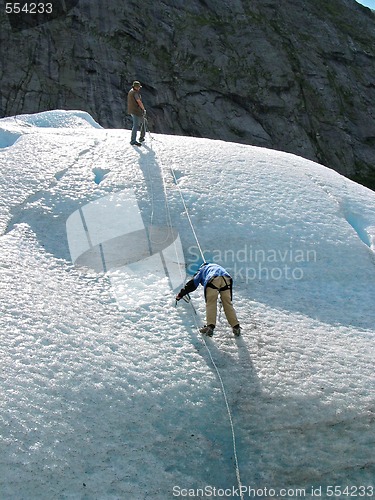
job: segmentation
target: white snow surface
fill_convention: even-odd
[[[223,394],[208,348],[223,380],[234,427],[242,485],[258,489],[255,496],[244,490],[244,498],[301,498],[296,489],[305,490],[304,498],[312,498],[312,488],[323,487],[322,499],[328,485],[372,486],[375,478],[374,436],[375,246],[375,193],[316,163],[286,153],[213,140],[151,134],[142,148],[131,147],[129,130],[104,130],[83,112],[55,111],[0,120],[1,203],[0,207],[1,319],[0,499],[166,499],[179,497],[215,498],[206,487],[216,488],[216,497],[238,498],[231,429]],[[188,278],[202,262],[181,198],[181,191],[205,258],[224,265],[234,276],[234,305],[243,328],[242,337],[235,339],[222,313],[213,338],[204,342],[196,328],[206,322],[202,287],[192,294],[193,308],[181,300],[175,308],[174,295],[166,270],[172,247],[181,244]],[[174,234],[147,257],[147,231],[174,227]],[[91,267],[109,249],[117,259],[109,270]],[[185,264],[176,261],[174,270]]]

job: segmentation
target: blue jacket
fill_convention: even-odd
[[[231,289],[232,279],[228,272],[221,266],[217,264],[213,263],[209,263],[202,266],[199,270],[193,277],[178,294],[181,297],[197,289],[200,284],[204,287],[204,291],[206,291],[206,288],[212,279],[218,276],[224,276],[230,278],[230,287]]]

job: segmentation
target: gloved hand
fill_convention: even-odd
[[[175,298],[177,302],[178,301],[181,300],[182,297],[178,294],[177,294]]]
[[[146,114],[146,109],[144,109],[143,111],[143,115],[145,118]]]

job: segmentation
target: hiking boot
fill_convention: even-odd
[[[206,325],[200,329],[200,332],[204,335],[211,337],[213,336],[215,325]]]
[[[130,144],[135,146],[139,146],[143,145],[139,142],[135,141],[133,142],[130,143]]]
[[[233,334],[237,337],[241,335],[241,328],[239,324],[238,324],[234,326],[233,327]]]
[[[145,137],[141,137],[140,139],[139,137],[139,142],[141,143],[145,141]]]

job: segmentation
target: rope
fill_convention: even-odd
[[[165,180],[163,173],[163,169],[161,167],[161,177],[163,186],[165,213],[165,222],[169,230],[171,236],[173,236],[173,227],[170,208],[169,209],[168,199],[167,188]],[[152,203],[151,224],[151,228],[153,224],[154,212],[154,196],[153,183],[149,164],[147,164],[147,172],[151,186]],[[182,282],[185,277],[182,272],[182,266],[179,257],[177,246],[177,238],[173,240],[173,245],[176,258],[181,279]],[[148,121],[144,116],[144,120],[145,134],[147,131],[152,142],[154,140],[148,127]],[[151,235],[150,241],[155,243]],[[167,233],[165,240],[166,242],[168,239],[168,235]],[[158,241],[159,244],[164,242]],[[151,148],[152,151],[152,145]]]
[[[232,440],[236,477],[239,489],[241,500],[244,500],[243,491],[240,473],[237,451],[235,431],[233,420],[224,383],[219,370],[214,360],[206,340],[205,337],[200,335],[199,326],[197,320],[197,313],[191,301],[189,300],[192,309],[194,321],[198,334],[198,338],[201,338],[209,355],[210,360],[215,370],[220,383],[221,389],[223,395],[231,429]],[[188,209],[180,187],[178,184],[175,173],[172,167],[169,167],[179,192],[190,226],[203,260],[205,260],[204,255]],[[164,172],[163,163],[160,161],[162,179],[165,192],[166,206],[168,214],[168,223],[171,224],[170,208],[169,208]],[[149,133],[152,140],[153,140],[150,131]]]
[[[170,167],[170,170],[173,176],[175,184],[176,184],[185,210],[185,213],[189,222],[191,229],[197,244],[197,246],[200,252],[203,262],[205,261],[205,257],[198,239],[197,234],[194,228],[191,218],[180,187],[178,184],[176,176],[174,171],[172,167]]]
[[[227,411],[231,430],[232,438],[233,451],[235,466],[236,477],[239,489],[241,500],[244,500],[242,484],[240,474],[240,472],[237,451],[235,431],[234,426],[233,420],[224,383],[218,368],[213,358],[205,337],[200,335],[199,326],[196,319],[196,315],[193,315],[196,328],[198,332],[199,336],[202,340],[209,355],[212,364],[215,370],[219,380]],[[194,306],[190,303],[192,307]]]
[[[188,210],[186,203],[183,196],[174,171],[172,167],[169,167],[174,180],[176,186],[177,186],[181,199],[183,205],[185,210],[185,213],[189,222],[192,232],[196,242],[203,261],[204,263],[205,258],[195,230]],[[148,120],[144,117],[144,123],[145,131],[149,133],[149,136],[152,141],[156,140],[152,136],[148,126]],[[162,175],[163,179],[163,183],[165,188],[165,196],[167,196],[166,187],[164,180],[163,169],[161,168]],[[162,167],[162,162],[161,165]]]

